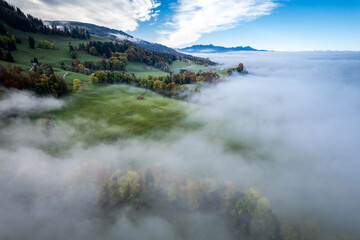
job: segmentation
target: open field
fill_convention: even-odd
[[[147,65],[142,63],[130,62],[129,61],[126,67],[126,72],[133,73],[137,76],[146,77],[147,75],[156,76],[163,76],[168,75],[170,74],[163,71],[157,69],[152,66]],[[152,69],[150,70],[146,70],[144,67],[146,66]]]
[[[67,37],[47,35],[39,33],[35,33],[25,32],[8,27],[7,26],[7,30],[10,35],[14,35],[20,39],[22,43],[16,43],[17,50],[12,52],[15,59],[15,63],[23,66],[27,66],[30,68],[32,64],[31,61],[34,57],[38,58],[39,62],[45,62],[51,64],[54,68],[59,63],[63,62],[69,64],[74,60],[70,58],[69,49],[69,41],[75,48],[81,43],[85,44],[90,41],[108,41],[105,39],[91,34],[91,39],[83,40]],[[47,49],[42,49],[38,48],[32,49],[29,47],[28,40],[28,36],[32,36],[36,41],[42,41],[46,40],[56,44],[57,50]],[[84,51],[79,51],[77,57],[81,61],[87,60],[96,61],[103,59],[101,57],[93,56],[89,54]]]
[[[185,108],[191,107],[191,105],[183,102],[162,97],[154,92],[129,86],[117,85],[100,87],[96,86],[84,89],[82,92],[74,94],[67,99],[65,107],[60,110],[48,113],[41,117],[49,117],[55,121],[59,120],[64,121],[72,127],[76,129],[79,134],[74,138],[90,143],[94,143],[100,141],[109,141],[136,136],[150,137],[155,138],[160,136],[174,127],[186,129],[195,127],[194,123],[190,123],[186,121]],[[145,100],[136,100],[139,95],[144,95]]]
[[[179,73],[181,69],[186,69],[193,72],[197,72],[196,73],[201,70],[206,71],[215,71],[217,70],[216,67],[212,66],[207,66],[191,63],[179,61],[175,61],[170,65],[170,69],[175,73]]]

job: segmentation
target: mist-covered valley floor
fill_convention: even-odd
[[[37,98],[26,92],[3,91],[0,103],[1,126],[0,133],[0,239],[252,239],[358,239],[360,235],[360,191],[358,186],[360,163],[360,54],[351,52],[258,53],[236,52],[224,54],[202,54],[228,68],[242,62],[251,74],[227,77],[226,81],[203,89],[187,103],[164,98],[150,92],[141,103],[135,98],[145,90],[121,86],[109,86],[98,89],[89,89],[65,99]],[[209,196],[219,197],[214,192],[226,197],[218,201],[226,201],[233,188],[266,205],[270,202],[272,214],[265,217],[276,216],[276,223],[261,227],[260,234],[249,234],[257,231],[256,221],[240,235],[236,234],[221,211],[209,211],[213,206],[202,207],[199,195],[203,194],[200,186],[207,186],[206,201],[216,205]],[[280,228],[282,235],[266,234],[270,228]],[[307,225],[307,233],[300,233],[299,227],[293,231],[285,229]],[[254,216],[269,210],[257,207]],[[121,199],[126,195],[130,203],[125,205]],[[111,191],[113,186],[121,192],[117,195]],[[243,211],[238,203],[234,209]],[[150,188],[155,186],[157,190],[150,193]],[[121,193],[124,180],[126,189]],[[269,222],[259,220],[262,225]]]

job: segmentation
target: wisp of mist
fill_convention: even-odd
[[[251,74],[230,76],[223,82],[211,87],[207,87],[191,99],[192,107],[187,110],[187,118],[191,121],[203,123],[201,128],[191,131],[174,128],[165,139],[157,140],[135,138],[114,143],[101,143],[90,147],[80,142],[55,155],[46,151],[48,144],[68,142],[77,131],[63,121],[56,121],[45,137],[38,123],[24,115],[36,107],[36,113],[60,108],[65,102],[48,98],[36,98],[26,93],[8,93],[8,97],[0,100],[0,117],[6,118],[6,124],[1,123],[0,136],[0,239],[207,239],[231,239],[231,235],[223,222],[212,215],[197,213],[191,215],[181,224],[186,233],[180,234],[172,221],[159,215],[142,214],[129,207],[118,211],[107,218],[98,206],[98,193],[97,182],[103,169],[122,168],[132,161],[145,164],[160,164],[191,176],[211,177],[222,180],[231,180],[243,191],[251,187],[255,188],[270,200],[272,207],[279,218],[291,221],[309,221],[319,225],[325,231],[360,235],[360,190],[358,186],[360,161],[360,53],[346,52],[308,52],[300,53],[254,52],[235,52],[223,54],[200,54],[222,64],[218,68],[233,67],[242,62]],[[16,107],[20,101],[26,102],[22,108]],[[16,117],[12,116],[11,111],[16,111]]]

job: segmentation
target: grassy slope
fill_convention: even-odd
[[[68,124],[74,128],[76,133],[73,139],[74,143],[80,140],[84,141],[90,144],[106,141],[110,141],[137,136],[156,138],[162,136],[175,127],[183,130],[197,128],[198,124],[187,121],[185,112],[191,105],[183,102],[165,98],[151,91],[147,91],[143,89],[127,86],[116,85],[110,86],[91,86],[87,75],[72,72],[68,72],[65,78],[66,82],[71,85],[73,80],[78,77],[82,82],[82,92],[69,95],[65,100],[66,102],[65,107],[58,111],[49,112],[35,117],[50,117],[54,122],[58,121]],[[87,41],[67,37],[55,36],[50,36],[38,33],[29,33],[20,31],[7,27],[9,33],[20,38],[22,43],[17,45],[18,50],[12,52],[16,62],[10,63],[0,61],[2,66],[15,65],[27,70],[32,67],[31,60],[36,56],[40,62],[50,63],[53,67],[55,72],[58,76],[62,76],[67,72],[56,67],[59,62],[71,63],[72,61],[68,52],[68,44],[70,40],[74,47],[83,42],[86,43]],[[155,75],[166,75],[169,74],[153,68],[149,71],[144,69],[145,64],[128,62],[127,70],[138,76]],[[54,42],[59,50],[41,49],[30,49],[28,43],[28,36],[33,36],[36,41],[48,40]],[[102,59],[99,57],[95,57],[85,52],[79,52],[77,57],[81,60],[90,60],[97,61]],[[91,40],[108,41],[97,36],[92,36]],[[145,94],[145,100],[136,100],[137,96]]]
[[[60,110],[45,114],[43,117],[49,117],[54,120],[59,120],[64,121],[74,127],[77,133],[74,140],[82,140],[90,144],[100,141],[111,141],[126,138],[133,136],[152,137],[160,137],[174,127],[185,129],[191,129],[197,125],[186,120],[185,108],[191,107],[190,104],[162,97],[151,91],[147,91],[143,89],[121,85],[112,85],[110,86],[94,86],[86,88],[82,92],[74,94],[66,100],[67,104]],[[138,95],[144,95],[146,100],[137,100]]]
[[[32,67],[31,60],[36,56],[40,62],[45,62],[51,64],[56,72],[57,70],[59,76],[62,71],[59,67],[59,63],[63,62],[70,65],[74,59],[71,59],[68,51],[69,49],[68,45],[70,41],[75,48],[81,43],[85,44],[90,41],[111,41],[109,40],[92,34],[90,40],[82,40],[69,37],[46,35],[39,33],[35,33],[25,32],[11,28],[4,24],[9,34],[17,36],[23,42],[20,44],[16,44],[17,50],[11,52],[15,59],[15,63],[11,63],[0,61],[0,65],[4,66],[13,65],[20,67],[26,71]],[[127,67],[127,72],[133,73],[137,76],[156,75],[167,75],[167,73],[156,69],[152,67],[153,71],[146,71],[144,68],[145,64],[128,62],[130,63]],[[34,37],[35,41],[40,41],[47,40],[55,43],[58,50],[42,49],[37,48],[35,49],[31,49],[28,44],[28,37],[30,36]],[[100,56],[93,56],[84,51],[79,51],[76,58],[82,61],[88,60],[93,61],[98,61],[102,59]],[[88,79],[88,76],[80,74],[70,74],[66,77],[67,82],[72,82],[74,76],[82,80]]]
[[[162,76],[169,75],[169,73],[164,72],[157,69],[152,66],[147,65],[142,63],[129,62],[127,66],[126,67],[127,72],[133,73],[136,75],[134,76],[139,76],[144,77],[148,75],[157,76],[164,75]],[[144,66],[147,66],[151,68],[151,70],[145,70]]]
[[[217,69],[215,68],[210,66],[206,67],[207,66],[197,64],[184,62],[180,61],[176,60],[178,61],[174,61],[170,66],[170,69],[175,73],[179,73],[181,69],[186,69],[193,72],[198,72],[199,70],[208,71],[214,71]]]
[[[226,75],[226,71],[224,70],[220,71],[218,66],[207,66],[191,63],[184,62],[180,61],[175,61],[170,65],[170,69],[175,73],[179,73],[181,69],[186,69],[193,72],[197,72],[196,73],[201,70],[204,71],[208,71],[215,72],[221,76],[225,76]]]

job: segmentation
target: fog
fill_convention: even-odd
[[[67,102],[46,98],[35,98],[28,93],[7,92],[0,102],[0,119],[5,117],[0,126],[0,239],[182,239],[232,239],[232,235],[224,222],[214,214],[198,212],[189,213],[175,219],[165,214],[137,210],[127,207],[108,213],[99,206],[99,185],[104,171],[120,168],[125,169],[132,165],[162,165],[188,176],[213,178],[233,181],[242,192],[253,186],[270,200],[272,207],[279,218],[289,221],[307,221],[318,224],[328,235],[333,233],[359,235],[360,223],[360,195],[358,170],[360,166],[360,54],[351,52],[257,53],[242,52],[223,54],[202,54],[224,65],[218,67],[232,67],[242,62],[251,74],[228,77],[225,82],[204,89],[190,101],[193,106],[186,111],[188,120],[202,123],[202,128],[192,131],[175,128],[162,140],[134,138],[113,143],[100,143],[91,147],[79,141],[55,155],[49,148],[71,142],[77,131],[63,121],[55,120],[45,133],[42,126],[44,119],[34,120],[27,115],[60,108]]]
[[[243,62],[251,75],[231,77],[228,82],[207,91],[197,98],[198,102],[209,107],[203,112],[199,113],[197,117],[207,119],[209,132],[216,129],[223,134],[257,146],[250,153],[255,154],[254,159],[269,161],[256,167],[251,167],[250,175],[255,174],[252,184],[272,199],[273,206],[279,214],[291,217],[302,217],[312,219],[324,218],[330,228],[345,228],[360,229],[359,205],[360,193],[358,186],[360,179],[358,172],[360,151],[360,54],[349,52],[325,52],[279,53],[268,52],[264,53],[229,53],[225,57],[217,54],[203,55],[218,61],[222,59],[226,67],[233,66],[238,62]],[[258,157],[259,153],[263,153],[266,157]]]
[[[24,91],[8,90],[0,87],[0,94],[1,98],[0,99],[1,103],[0,108],[0,116],[2,117],[15,115],[20,114],[32,113],[37,113],[54,109],[58,109],[62,107],[63,101],[48,97],[40,98],[36,97],[29,92]]]

